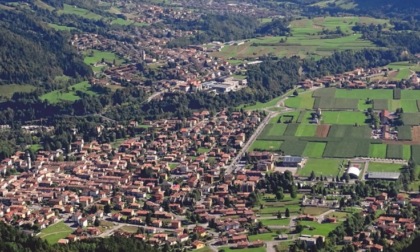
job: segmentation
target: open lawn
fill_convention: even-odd
[[[89,50],[85,52],[84,57],[84,63],[91,66],[94,71],[101,71],[105,66],[105,64],[101,64],[102,60],[109,63],[113,63],[115,59],[116,66],[117,65],[121,64],[124,60],[117,56],[115,53],[107,51],[91,50]]]
[[[309,235],[321,235],[327,237],[329,233],[337,227],[341,223],[323,223],[321,224],[317,222],[311,221],[301,221],[300,224],[306,227],[304,229],[302,232],[302,234]]]
[[[265,241],[270,241],[277,237],[277,234],[272,232],[270,233],[266,233],[254,235],[249,235],[248,237],[249,241],[254,241],[258,240]]]
[[[19,92],[28,93],[33,91],[37,88],[35,86],[29,85],[10,84],[8,85],[0,85],[0,96],[6,97],[7,98],[11,98],[14,93]]]
[[[314,171],[315,175],[318,176],[322,175],[325,176],[335,176],[339,175],[340,172],[339,167],[341,163],[341,159],[314,159],[310,158],[307,162],[304,167],[298,170],[298,175],[301,176],[310,176],[311,172]]]
[[[308,142],[308,144],[307,144],[303,154],[304,157],[315,158],[322,158],[324,150],[325,150],[326,144],[325,142]]]
[[[402,167],[402,165],[401,164],[397,164],[379,163],[370,162],[368,167],[368,171],[371,172],[400,172],[400,170]]]
[[[288,218],[283,218],[281,219],[264,219],[260,220],[263,225],[266,226],[288,226],[290,222],[290,219]],[[281,212],[282,215],[284,215],[284,212]]]
[[[92,90],[91,89],[91,85],[86,81],[84,81],[69,87],[68,90],[56,90],[45,94],[40,97],[43,100],[47,100],[51,103],[57,103],[61,101],[75,101],[80,99],[80,98],[76,93],[76,91],[79,91],[89,95],[90,95],[94,96],[98,94]]]
[[[65,238],[67,236],[72,233],[73,230],[63,222],[58,222],[58,223],[51,225],[40,232],[39,237],[46,240],[48,243],[53,244],[57,243],[59,239]]]
[[[281,146],[283,142],[281,141],[270,141],[260,140],[256,140],[251,146],[249,149],[249,151],[259,150],[272,151],[279,151]]]
[[[322,119],[321,119],[324,124],[343,124],[352,125],[356,124],[360,125],[365,124],[366,117],[364,113],[363,112],[341,111],[323,111],[322,114]]]

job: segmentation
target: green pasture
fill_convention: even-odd
[[[91,85],[86,81],[84,81],[77,84],[71,86],[67,89],[56,90],[45,94],[39,98],[43,100],[47,100],[51,103],[57,103],[61,101],[75,101],[80,99],[76,92],[77,91],[83,92],[83,93],[94,96],[98,94],[92,90],[91,89]]]
[[[73,232],[73,230],[63,222],[59,222],[55,224],[53,224],[42,230],[39,236],[40,238],[45,239],[48,243],[53,244],[59,242],[57,241],[66,237]]]

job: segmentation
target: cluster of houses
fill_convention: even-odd
[[[39,151],[33,161],[25,152],[20,152],[0,162],[0,171],[4,176],[11,168],[17,168],[21,173],[0,178],[0,220],[13,225],[25,227],[37,226],[41,229],[61,220],[73,222],[78,228],[73,234],[60,242],[64,243],[100,234],[102,230],[94,226],[95,221],[106,218],[111,221],[143,226],[147,224],[145,233],[158,234],[164,229],[172,229],[177,242],[190,239],[183,232],[183,226],[178,215],[185,215],[188,208],[192,208],[201,221],[207,222],[221,215],[233,219],[216,220],[215,225],[218,230],[229,231],[230,237],[241,230],[245,223],[256,223],[255,212],[245,207],[247,196],[255,190],[256,182],[264,175],[259,171],[247,171],[236,175],[226,174],[222,183],[218,183],[222,168],[230,163],[232,159],[261,121],[261,114],[257,112],[234,112],[222,111],[213,116],[208,111],[194,112],[192,117],[181,120],[164,119],[144,122],[150,128],[141,137],[126,140],[115,151],[110,144],[102,144],[80,140],[71,143],[71,148],[77,161],[55,161],[64,152],[60,151]],[[225,200],[235,201],[235,208],[225,208]],[[236,196],[229,193],[229,186],[236,186],[239,192]],[[198,228],[194,231],[203,237],[207,230]],[[194,197],[195,191],[201,195],[201,200]],[[153,237],[155,242],[167,240]],[[247,246],[258,246],[251,243]]]
[[[305,89],[309,89],[313,87],[318,87],[322,86],[352,89],[364,89],[368,87],[378,89],[393,89],[397,87],[398,82],[390,80],[385,77],[393,71],[388,68],[368,68],[370,69],[359,68],[355,69],[355,70],[332,76],[325,76],[321,78],[309,79],[299,82],[300,86]],[[409,80],[411,85],[416,89],[420,88],[420,82],[418,76],[415,74],[411,75]]]
[[[364,210],[363,213],[365,215],[378,213],[376,212],[381,211],[385,212],[376,219],[372,221],[374,222],[365,230],[352,236],[344,237],[344,244],[352,244],[357,249],[369,249],[372,251],[382,252],[384,249],[384,244],[379,244],[375,243],[374,234],[378,237],[384,237],[387,244],[392,246],[396,238],[398,240],[409,237],[417,230],[415,219],[411,217],[406,217],[402,211],[409,204],[415,207],[420,206],[420,198],[415,198],[409,199],[406,194],[398,194],[394,197],[389,197],[387,193],[381,193],[375,197],[367,197],[360,203]]]

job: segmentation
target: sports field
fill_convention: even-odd
[[[341,159],[320,159],[310,158],[307,162],[304,167],[298,170],[298,175],[301,176],[310,176],[311,172],[314,171],[315,175],[318,176],[322,175],[325,176],[334,176],[334,177],[340,174],[340,170],[339,168],[342,161]]]

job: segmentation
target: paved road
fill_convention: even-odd
[[[116,223],[118,224],[112,227],[112,228],[107,230],[98,236],[99,237],[103,238],[106,237],[110,236],[117,230],[121,228],[121,227],[126,225],[126,223]]]
[[[277,113],[273,112],[269,112],[269,113],[263,120],[251,136],[246,143],[241,149],[236,156],[232,161],[231,164],[226,167],[225,168],[225,174],[229,174],[233,172],[238,162],[256,139],[260,134],[265,127],[270,121]]]

